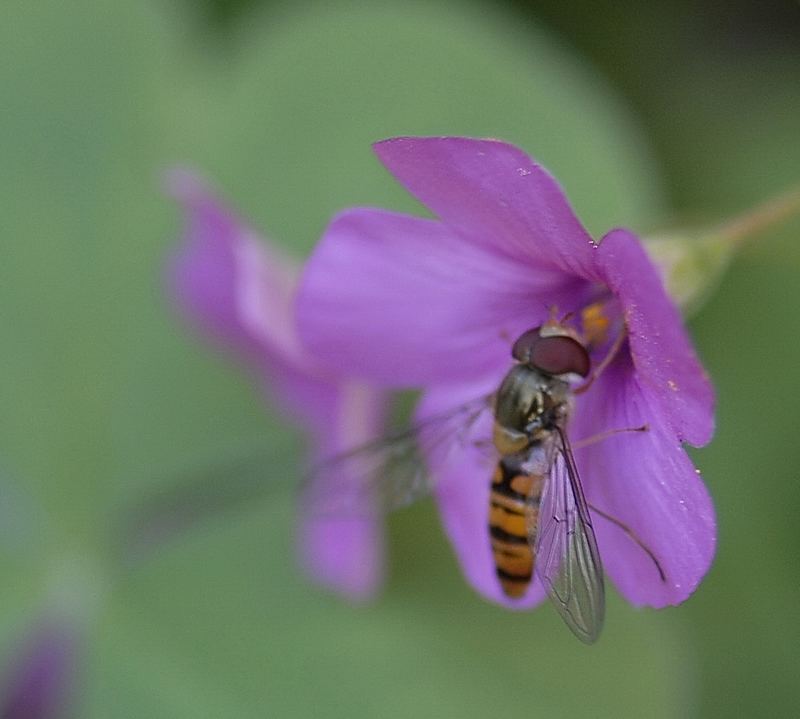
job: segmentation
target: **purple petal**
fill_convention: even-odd
[[[76,638],[73,630],[62,623],[49,621],[38,628],[16,655],[12,655],[10,664],[0,686],[0,716],[4,719],[55,719],[66,716],[70,706],[74,688],[74,665],[76,658]]]
[[[383,580],[384,539],[382,518],[375,508],[366,507],[355,516],[319,516],[309,512],[309,508],[301,506],[298,539],[300,561],[309,575],[319,582],[357,601],[368,599],[375,594]],[[371,441],[384,425],[385,398],[367,388],[356,385],[347,385],[342,388],[336,414],[330,418],[327,432],[317,436],[313,456],[313,465],[323,464],[332,457]],[[322,476],[331,487],[352,485],[348,477]]]
[[[238,353],[261,377],[266,391],[299,423],[323,429],[336,401],[336,389],[314,364],[299,343],[294,326],[293,302],[298,270],[276,250],[260,239],[210,192],[200,179],[181,171],[171,176],[171,190],[183,206],[187,218],[183,244],[172,260],[170,270],[170,287],[173,297],[187,319],[224,348]]]
[[[615,362],[579,402],[571,435],[573,441],[610,430],[648,425],[648,432],[622,433],[576,451],[576,457],[588,500],[593,506],[628,526],[656,557],[666,575],[666,581],[661,581],[657,568],[646,552],[615,524],[595,513],[594,524],[605,569],[623,595],[633,604],[659,607],[681,603],[694,591],[708,570],[715,552],[716,536],[715,512],[706,487],[670,426],[659,413],[660,407],[649,386],[640,383],[627,356]]]
[[[199,177],[187,171],[170,172],[168,183],[169,191],[182,205],[186,217],[183,245],[170,266],[176,301],[193,321],[231,346],[256,352],[260,351],[260,341],[245,324],[241,315],[240,299],[243,294],[252,301],[252,294],[269,293],[270,302],[264,302],[276,320],[271,327],[275,341],[282,354],[297,354],[297,348],[285,326],[290,315],[288,305],[298,270],[264,243],[258,248],[259,238],[219,200]],[[258,281],[258,274],[263,275],[263,285],[256,290],[242,290],[243,281]],[[251,272],[248,260],[265,265]],[[250,258],[240,256],[249,253]]]
[[[501,141],[451,137],[401,137],[377,143],[374,148],[381,161],[403,185],[447,225],[468,241],[537,267],[555,269],[584,279],[594,279],[593,241],[574,214],[560,186],[545,170],[519,149]]]
[[[345,212],[333,221],[309,261],[298,297],[298,324],[305,345],[335,370],[390,386],[414,386],[444,381],[469,380],[508,367],[511,343],[519,334],[547,318],[551,303],[575,303],[575,280],[557,272],[539,270],[463,240],[440,223],[376,210],[362,209]]]
[[[660,277],[635,235],[625,230],[610,231],[604,238],[597,252],[598,266],[608,286],[621,302],[628,327],[631,352],[639,381],[646,387],[652,401],[657,402],[672,430],[679,438],[696,446],[706,444],[711,438],[714,428],[714,394],[708,377],[696,355],[676,307],[666,294]]]
[[[172,175],[171,190],[184,206],[188,221],[183,246],[173,259],[171,288],[185,316],[224,348],[235,351],[256,371],[266,391],[312,437],[313,455],[317,460],[367,441],[381,431],[383,398],[377,392],[326,376],[300,344],[295,331],[293,302],[297,276],[296,268],[251,231],[194,176],[183,172]],[[355,518],[304,517],[298,534],[299,550],[304,565],[315,579],[355,599],[363,599],[375,591],[382,578],[383,538],[381,525],[376,514]]]
[[[436,477],[435,494],[444,527],[455,551],[465,577],[478,592],[491,601],[513,609],[531,608],[544,598],[544,590],[536,579],[527,594],[519,599],[511,599],[504,594],[498,580],[491,551],[489,529],[489,494],[494,463],[492,452],[486,450],[486,443],[490,441],[492,414],[489,406],[472,426],[466,437],[451,438],[451,450],[443,452],[440,446],[435,448],[435,457],[431,464]],[[444,414],[458,406],[484,396],[497,388],[498,378],[493,376],[483,381],[457,387],[440,387],[427,391],[418,408],[417,418],[420,422],[431,417]]]
[[[343,518],[304,518],[301,522],[298,541],[301,563],[308,574],[321,585],[326,586],[356,602],[364,601],[373,597],[383,582],[384,541],[381,521],[376,518],[358,517]]]

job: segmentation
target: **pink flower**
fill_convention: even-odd
[[[310,434],[310,462],[315,464],[336,453],[372,438],[382,425],[382,400],[378,393],[360,384],[325,371],[301,345],[295,332],[293,303],[298,271],[295,265],[263,240],[224,206],[196,176],[179,170],[170,176],[170,190],[182,205],[186,216],[183,244],[172,260],[170,275],[171,292],[185,317],[217,344],[238,354],[255,373],[265,392],[295,424]],[[382,525],[371,511],[344,517],[310,517],[302,513],[298,540],[301,562],[316,579],[354,599],[367,598],[378,588],[382,577],[383,542]]]
[[[347,209],[333,220],[308,263],[297,298],[299,336],[310,354],[336,371],[388,388],[418,387],[425,390],[415,418],[420,422],[496,390],[512,364],[511,345],[525,332],[546,323],[555,306],[588,346],[593,368],[609,363],[585,393],[578,395],[568,430],[589,504],[627,526],[658,562],[616,523],[592,510],[592,520],[605,570],[620,592],[633,604],[661,607],[682,602],[693,592],[709,568],[716,546],[715,516],[709,494],[681,444],[705,445],[713,434],[713,390],[656,271],[636,236],[626,229],[613,229],[596,243],[578,221],[559,186],[547,172],[518,149],[500,141],[454,138],[397,138],[378,143],[374,149],[386,168],[438,218],[422,219],[376,209]],[[545,592],[537,579],[518,600],[504,594],[496,575],[487,527],[490,477],[476,450],[466,449],[433,467],[437,480],[434,491],[446,530],[468,581],[484,596],[503,605],[520,608],[536,605]],[[584,447],[579,441],[605,432],[644,425],[649,431],[619,433]],[[487,441],[491,424],[483,420],[474,432]]]

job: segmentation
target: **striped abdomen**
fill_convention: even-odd
[[[521,597],[526,591],[532,579],[535,557],[531,539],[534,533],[544,478],[540,475],[526,473],[507,456],[499,461],[494,473],[491,486],[489,524],[492,550],[498,578],[505,594],[513,598]]]

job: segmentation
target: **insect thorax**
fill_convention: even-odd
[[[570,390],[568,383],[524,364],[517,364],[511,368],[501,384],[495,399],[495,424],[493,441],[498,451],[504,455],[522,452],[532,444],[547,437],[557,425],[563,425],[569,412]]]

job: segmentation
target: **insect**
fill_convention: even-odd
[[[522,597],[532,580],[534,566],[547,592],[569,627],[582,641],[593,642],[601,630],[604,617],[604,590],[602,565],[587,504],[567,436],[566,427],[573,404],[573,393],[568,378],[588,376],[591,364],[587,350],[569,330],[555,322],[524,333],[512,346],[512,355],[516,362],[502,381],[494,400],[493,444],[500,456],[493,477],[490,497],[489,528],[496,571],[503,590],[510,597]]]
[[[469,429],[491,409],[494,472],[486,478],[491,481],[487,532],[499,584],[506,595],[514,599],[524,596],[536,575],[568,627],[585,643],[595,642],[602,628],[605,610],[603,570],[588,505],[582,487],[566,429],[574,403],[573,383],[588,376],[592,367],[589,353],[574,331],[554,319],[520,336],[510,350],[514,362],[495,393],[428,420],[407,431],[340,455],[312,474],[306,493],[313,511],[337,513],[380,506],[387,511],[402,507],[429,493],[436,479],[429,468],[443,462],[451,452],[466,446],[474,435]],[[601,512],[602,516],[616,523],[651,557],[663,579],[663,573],[654,555],[622,524]]]

